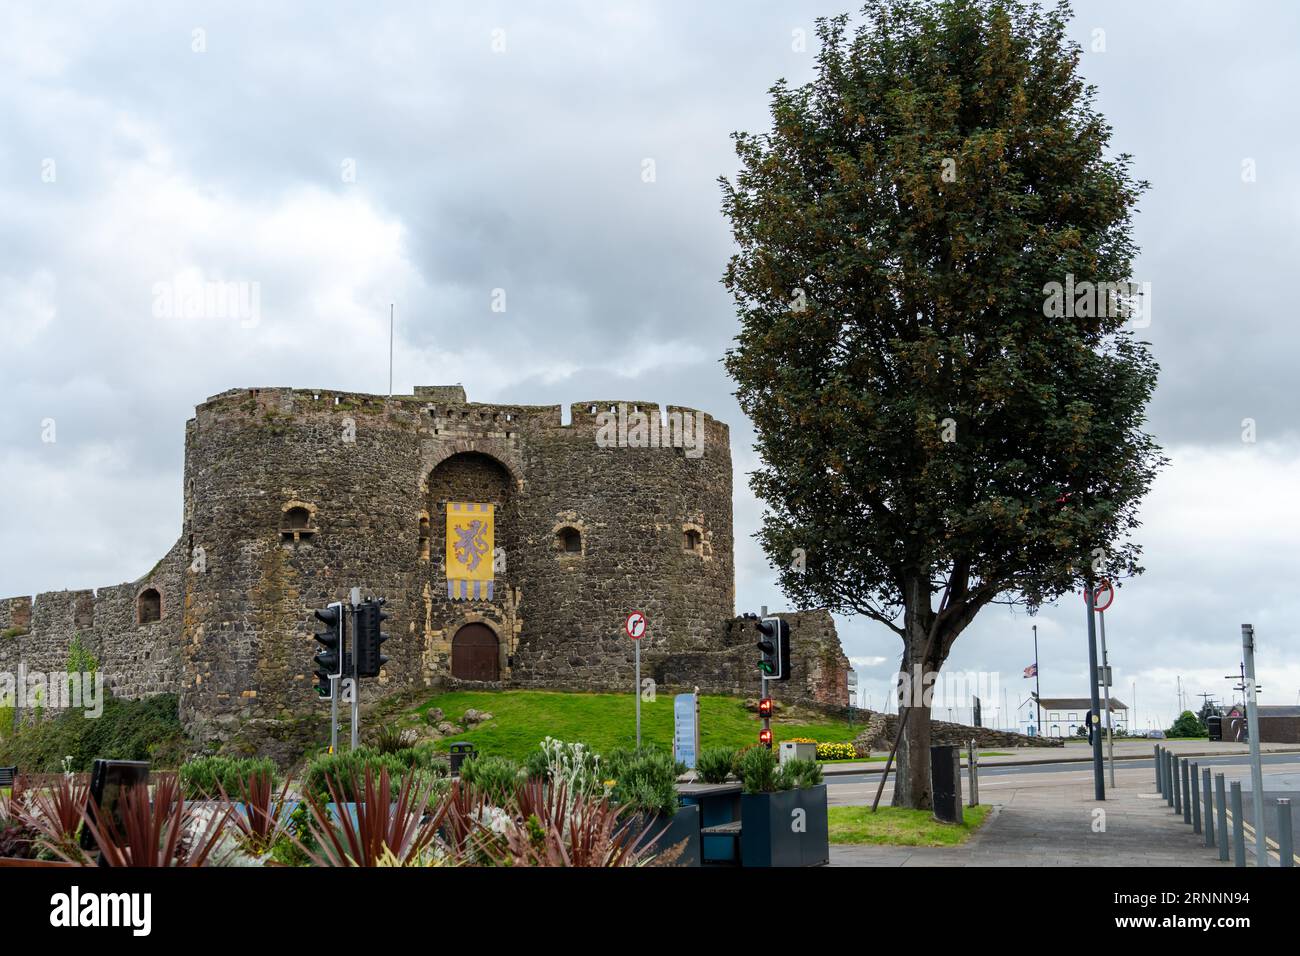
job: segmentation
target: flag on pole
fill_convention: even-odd
[[[1038,672],[1038,667],[1037,663],[1034,663],[1025,668],[1023,674],[1023,678],[1029,678],[1036,677]]]

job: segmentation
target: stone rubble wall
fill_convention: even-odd
[[[976,727],[943,721],[931,720],[931,744],[966,746],[973,738],[978,748],[1062,747],[1064,743],[1063,739],[1031,736],[989,728]],[[862,756],[889,751],[896,737],[898,728],[898,715],[867,711],[868,717],[866,727],[853,741],[858,754]]]

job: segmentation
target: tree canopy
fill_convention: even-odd
[[[911,602],[927,626],[930,597],[948,588],[943,630],[950,642],[980,608],[999,598],[1035,606],[1074,588],[1090,573],[1121,575],[1138,571],[1139,547],[1126,536],[1162,456],[1141,425],[1158,368],[1114,297],[1050,304],[1049,287],[1128,281],[1132,264],[1131,213],[1144,184],[1132,180],[1128,155],[1106,156],[1111,131],[1078,73],[1079,49],[1065,38],[1068,6],[1045,12],[1030,3],[959,0],[871,0],[858,30],[850,35],[847,15],[820,21],[816,79],[804,87],[774,86],[769,133],[734,135],[742,167],[734,183],[723,179],[724,207],[739,248],[724,274],[742,320],[736,346],[725,357],[741,404],[755,425],[762,464],[750,480],[769,510],[759,537],[795,602],[860,613],[907,635],[899,618]]]

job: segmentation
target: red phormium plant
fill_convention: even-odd
[[[571,800],[564,784],[549,784],[539,780],[530,780],[517,788],[515,798],[519,814],[507,829],[503,840],[485,847],[490,858],[499,865],[562,867],[603,867],[636,866],[651,862],[650,847],[645,829],[638,830],[624,815],[623,808],[611,805],[606,799],[576,794]]]
[[[233,809],[226,801],[213,810],[204,810],[186,805],[183,793],[175,774],[158,775],[151,803],[148,785],[138,784],[120,790],[118,806],[121,826],[108,814],[103,814],[92,797],[83,816],[85,825],[98,847],[104,864],[116,867],[202,867],[219,841]],[[53,847],[56,854],[71,862],[83,862]]]
[[[230,817],[230,823],[238,832],[240,841],[249,852],[256,856],[266,853],[287,830],[289,823],[289,807],[286,799],[290,781],[286,780],[278,796],[274,795],[272,774],[268,772],[253,772],[246,778],[239,778],[239,796],[244,809],[243,814],[234,809]],[[217,782],[223,801],[230,801],[219,781]]]
[[[27,808],[22,815],[25,822],[39,833],[42,845],[59,855],[84,861],[84,855],[77,843],[77,837],[88,802],[90,785],[88,776],[80,775],[73,777],[64,775],[55,779],[46,787],[32,791],[28,795]]]
[[[391,858],[404,865],[413,863],[434,844],[448,804],[445,800],[431,816],[426,816],[431,788],[429,783],[416,783],[416,774],[407,774],[394,798],[388,769],[382,768],[377,782],[371,768],[366,767],[363,787],[354,774],[351,791],[360,797],[355,804],[355,822],[340,795],[344,790],[331,776],[325,780],[337,812],[337,821],[315,794],[306,794],[311,816],[310,829],[320,849],[314,850],[303,847],[316,865],[336,867],[371,867]]]

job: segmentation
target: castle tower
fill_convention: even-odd
[[[412,396],[383,397],[321,390],[251,389],[226,391],[199,406],[186,431],[184,546],[203,558],[185,574],[181,642],[181,716],[199,737],[228,737],[236,725],[319,713],[311,672],[313,609],[346,597],[350,586],[387,599],[388,663],[378,680],[364,682],[367,699],[406,688],[458,682],[595,689],[628,686],[633,650],[621,627],[627,611],[641,610],[651,622],[643,651],[697,652],[720,646],[735,605],[729,436],[725,425],[702,413],[645,402],[598,401],[574,404],[564,425],[560,407],[470,404],[460,386],[418,387]],[[492,593],[467,600],[448,599],[444,566],[447,506],[458,501],[494,506],[496,548]]]

